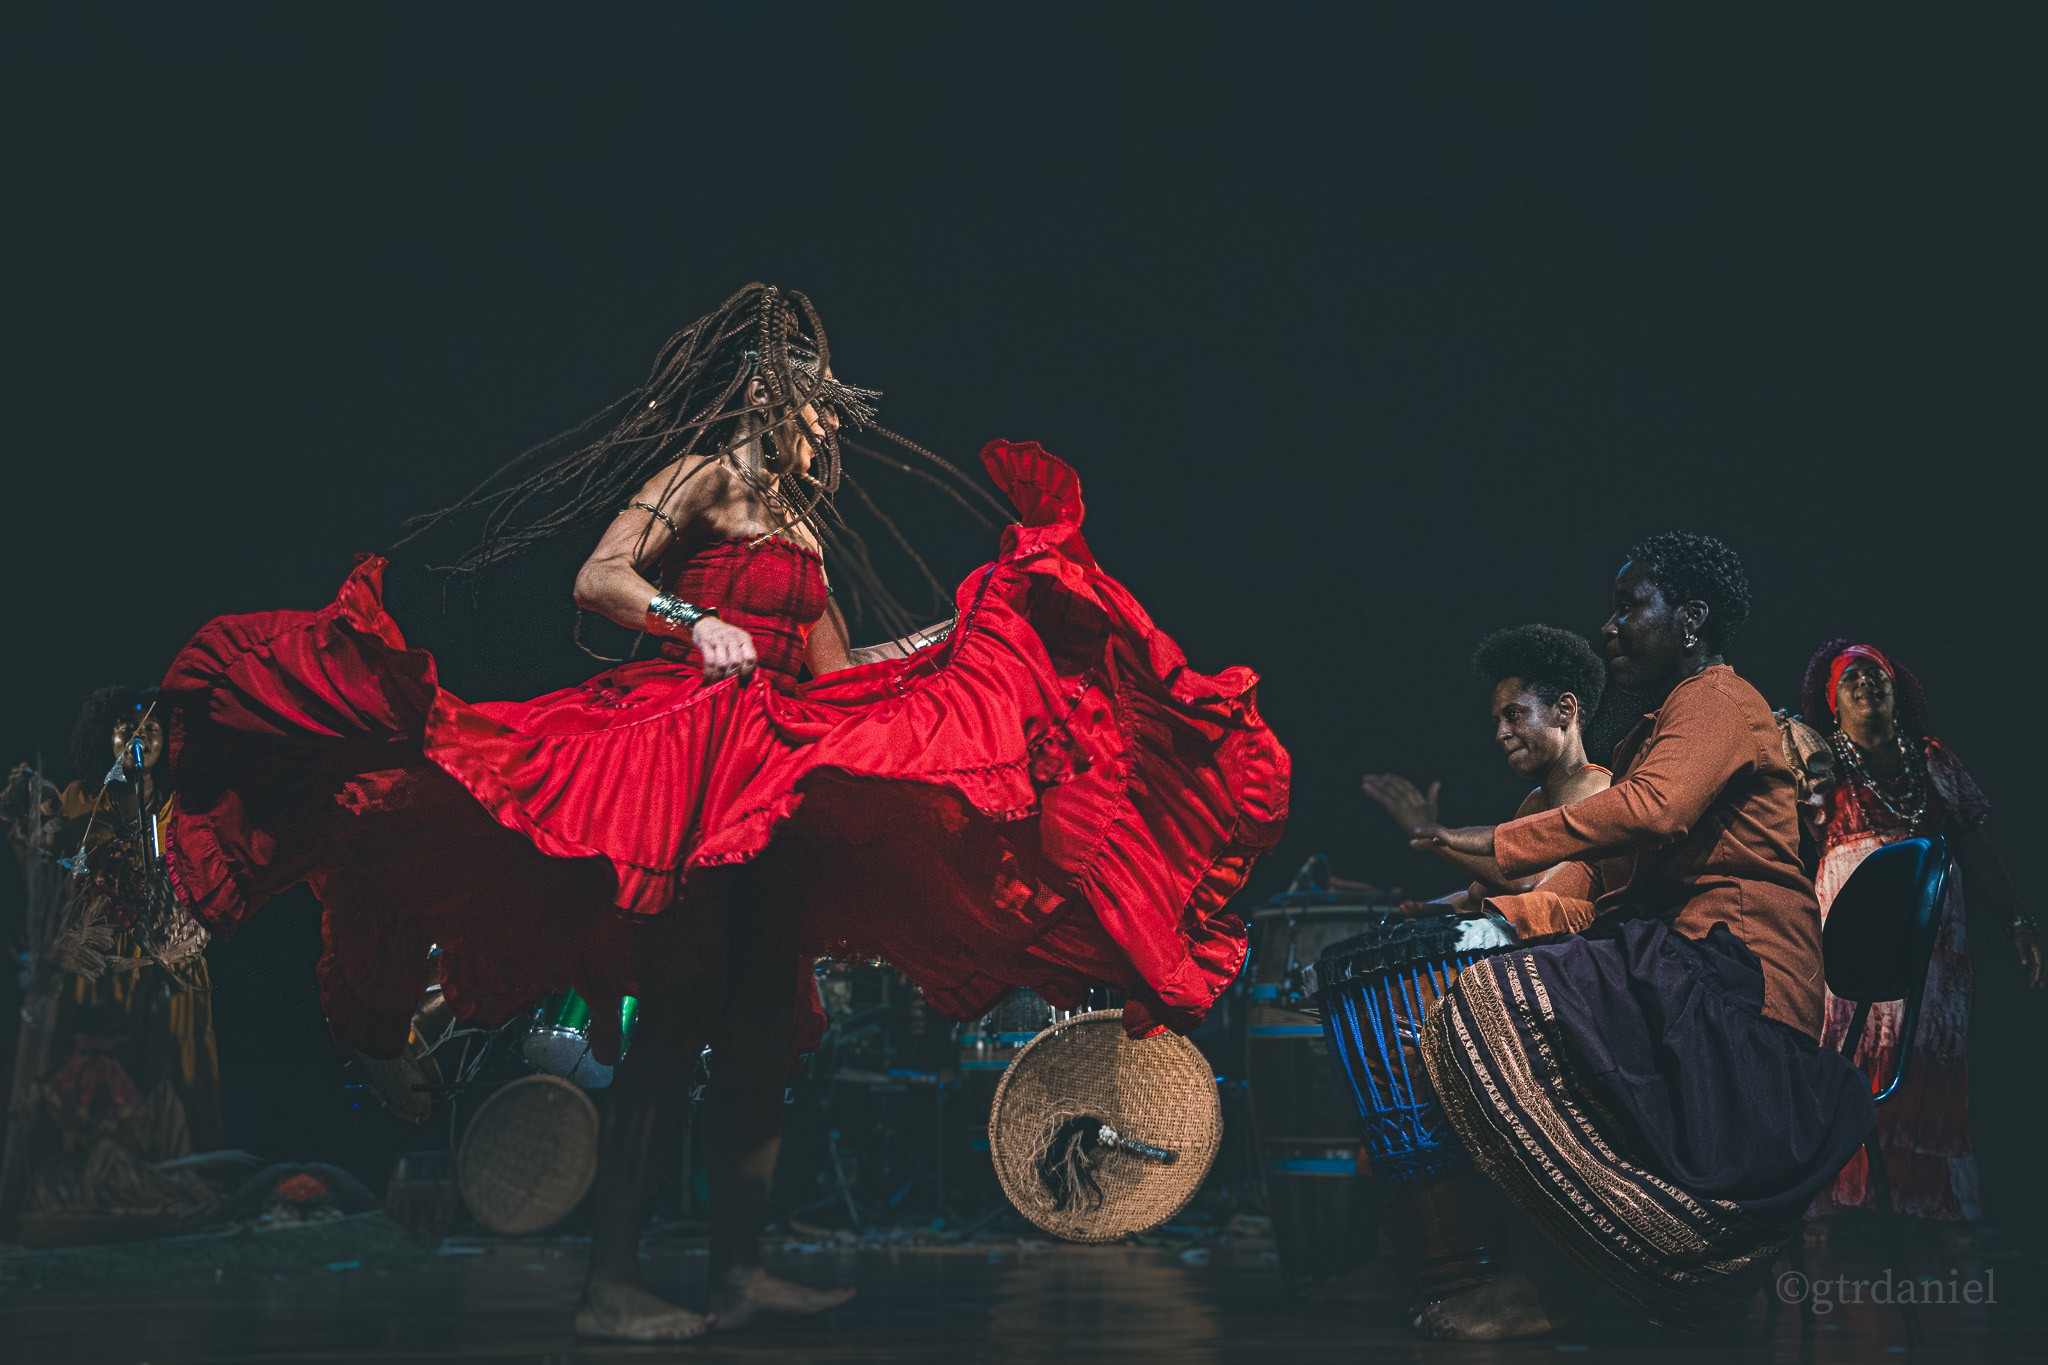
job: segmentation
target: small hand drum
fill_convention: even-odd
[[[1120,1008],[1081,1014],[1045,1030],[1022,1048],[998,1084],[989,1125],[992,1158],[1004,1192],[1020,1213],[1048,1232],[1075,1242],[1100,1243],[1155,1226],[1176,1215],[1194,1195],[1213,1164],[1222,1133],[1221,1108],[1212,1067],[1190,1040],[1170,1033],[1134,1041],[1125,1032]]]

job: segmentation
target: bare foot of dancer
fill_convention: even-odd
[[[1569,1325],[1570,1315],[1548,1309],[1534,1284],[1524,1275],[1510,1272],[1476,1288],[1425,1308],[1413,1324],[1436,1339],[1477,1341],[1514,1339],[1544,1334]]]
[[[702,1335],[710,1325],[708,1318],[669,1303],[639,1286],[622,1283],[588,1285],[574,1322],[576,1336],[586,1339],[645,1342],[688,1340]]]
[[[742,1326],[758,1314],[811,1315],[837,1307],[855,1297],[852,1289],[816,1290],[774,1277],[758,1266],[731,1270],[713,1282],[709,1299],[709,1315],[713,1328],[722,1331]]]

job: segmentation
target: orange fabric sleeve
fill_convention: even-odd
[[[1681,684],[1664,704],[1652,734],[1624,777],[1608,788],[1569,805],[1513,821],[1496,829],[1494,853],[1505,877],[1528,876],[1565,861],[1593,861],[1655,849],[1683,839],[1730,779],[1756,762],[1756,744],[1740,713],[1709,684]]]
[[[1601,890],[1598,871],[1585,863],[1567,861],[1536,889],[1518,894],[1489,898],[1486,907],[1505,917],[1523,939],[1582,931],[1595,919],[1595,902]]]

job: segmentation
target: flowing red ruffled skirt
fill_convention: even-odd
[[[218,618],[175,660],[163,688],[177,806],[168,857],[183,897],[222,936],[276,893],[303,880],[323,902],[322,1000],[337,1033],[373,1055],[403,1048],[431,944],[440,946],[442,987],[464,1017],[489,1025],[568,985],[600,1003],[635,990],[633,922],[675,904],[696,870],[772,856],[817,953],[889,959],[946,1014],[973,1018],[1020,985],[1072,1004],[1093,984],[1124,991],[1132,1031],[1192,1028],[1243,964],[1245,926],[1224,908],[1256,856],[1278,839],[1287,806],[1289,758],[1258,715],[1251,670],[1201,675],[1086,548],[1077,476],[1035,445],[996,442],[982,460],[1019,511],[997,558],[960,586],[957,629],[941,646],[779,689],[766,673],[706,685],[695,668],[669,661],[627,663],[581,685],[526,702],[467,704],[439,688],[432,656],[409,647],[381,601],[382,560],[366,557],[327,608]]]

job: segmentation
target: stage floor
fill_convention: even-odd
[[[1898,1309],[1867,1305],[1838,1307],[1805,1339],[1796,1306],[1768,1315],[1761,1295],[1748,1318],[1701,1337],[1647,1329],[1610,1303],[1575,1330],[1550,1339],[1490,1346],[1421,1341],[1384,1306],[1303,1302],[1283,1296],[1270,1257],[1139,1247],[1090,1248],[1026,1243],[775,1255],[776,1270],[809,1283],[855,1285],[860,1297],[824,1319],[776,1322],[698,1343],[660,1348],[580,1344],[568,1330],[585,1249],[572,1241],[536,1241],[457,1249],[403,1270],[320,1270],[283,1278],[50,1289],[18,1286],[0,1294],[0,1357],[26,1365],[180,1365],[186,1362],[444,1362],[562,1365],[571,1361],[838,1362],[1249,1362],[1526,1362],[1568,1360],[1700,1362],[1866,1362],[1908,1358]],[[2031,1254],[1964,1259],[1956,1270],[1986,1284],[1994,1305],[1924,1307],[1924,1361],[2036,1361],[2048,1326],[2048,1267]],[[706,1262],[701,1246],[669,1240],[646,1258],[653,1286],[699,1301]],[[1822,1250],[1809,1254],[1816,1276],[1882,1277],[1881,1267],[1833,1260]],[[1938,1269],[1931,1255],[1916,1262],[1923,1275]]]

